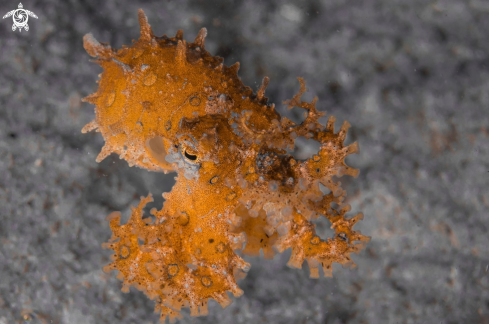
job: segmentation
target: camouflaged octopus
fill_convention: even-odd
[[[180,308],[189,307],[192,316],[206,315],[208,299],[214,299],[224,307],[231,303],[227,290],[238,296],[244,294],[235,281],[244,277],[251,267],[235,252],[240,249],[246,255],[257,256],[262,249],[265,258],[272,258],[276,252],[293,249],[288,266],[299,268],[307,260],[312,278],[318,278],[321,266],[325,276],[332,276],[332,262],[354,267],[349,253],[360,251],[369,239],[351,228],[363,217],[361,213],[349,219],[344,216],[351,208],[343,203],[345,192],[331,177],[346,175],[357,177],[358,170],[349,167],[343,162],[347,155],[357,152],[357,143],[343,146],[349,124],[345,121],[338,133],[334,131],[335,118],[330,116],[326,127],[317,120],[325,114],[315,109],[316,98],[310,103],[299,100],[306,89],[302,79],[299,93],[285,103],[291,108],[295,106],[305,109],[308,117],[299,125],[279,115],[264,95],[269,79],[265,77],[256,94],[242,83],[237,74],[239,63],[226,68],[222,58],[210,55],[205,49],[206,28],[202,28],[192,44],[183,40],[183,33],[180,29],[174,37],[155,37],[143,11],[138,11],[141,35],[134,44],[115,51],[108,44],[100,43],[89,33],[84,38],[84,47],[103,69],[97,92],[83,99],[95,105],[96,118],[82,129],[83,133],[95,130],[102,133],[106,143],[97,158],[97,163],[114,152],[131,165],[152,171],[177,172],[176,183],[170,193],[163,194],[165,201],[161,210],[151,209],[156,221],[143,217],[143,208],[152,198],[142,197],[139,206],[133,208],[128,224],[120,225],[120,212],[115,212],[108,216],[113,236],[103,247],[114,250],[111,263],[104,267],[104,271],[118,270],[126,293],[132,285],[156,301],[156,312],[161,312],[160,320],[181,318]],[[287,154],[299,136],[318,141],[321,145],[318,153],[310,159],[298,160]],[[331,222],[335,237],[324,240],[317,236],[312,220],[324,216]],[[320,184],[328,188],[332,193],[322,194]]]

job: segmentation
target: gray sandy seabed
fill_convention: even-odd
[[[226,66],[241,62],[239,74],[245,84],[257,90],[264,75],[271,78],[266,94],[282,114],[300,120],[299,110],[287,111],[282,101],[292,98],[299,88],[297,75],[307,80],[306,100],[319,96],[317,108],[335,116],[337,130],[345,119],[352,125],[346,143],[359,142],[360,152],[347,158],[348,164],[361,170],[358,179],[341,178],[352,208],[351,216],[362,210],[366,218],[355,227],[373,238],[364,251],[353,257],[358,266],[351,271],[335,264],[332,278],[310,279],[307,264],[300,270],[286,267],[290,251],[271,260],[246,258],[253,265],[249,274],[240,284],[245,294],[224,310],[215,302],[209,303],[209,316],[194,318],[185,311],[182,323],[430,323],[489,323],[489,40],[489,2],[481,0],[423,0],[224,1],[23,1],[24,8],[33,11],[39,19],[29,18],[29,31],[11,31],[12,18],[0,20],[0,323],[158,323],[158,315],[153,313],[154,302],[135,289],[124,295],[114,274],[103,274],[102,267],[109,262],[110,251],[100,248],[112,235],[105,217],[118,209],[126,220],[140,196],[152,193],[156,201],[149,207],[162,207],[161,193],[171,190],[175,177],[130,167],[114,154],[99,164],[94,161],[104,142],[98,133],[81,134],[80,129],[95,116],[93,106],[79,100],[96,90],[97,75],[101,70],[83,49],[82,36],[90,32],[99,40],[118,48],[140,37],[136,10],[143,7],[156,35],[174,35],[179,28],[185,30],[184,38],[193,40],[201,26],[209,29],[205,48],[212,54],[224,57]],[[303,141],[295,154],[310,157],[317,147]],[[18,3],[10,0],[0,2],[1,15],[17,8]],[[325,238],[332,233],[328,224],[319,222],[318,230]]]

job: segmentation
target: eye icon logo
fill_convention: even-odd
[[[18,28],[19,32],[24,28],[27,32],[29,29],[29,27],[27,23],[28,21],[28,17],[30,16],[37,19],[38,17],[32,12],[28,10],[23,9],[23,4],[19,2],[18,9],[13,10],[4,15],[2,19],[4,19],[11,16],[13,17],[13,21],[12,30],[14,31]]]

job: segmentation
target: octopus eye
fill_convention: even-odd
[[[191,161],[195,161],[197,159],[197,155],[194,155],[190,154],[186,151],[185,150],[184,154],[187,159]]]

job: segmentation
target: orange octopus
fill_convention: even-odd
[[[243,84],[238,76],[239,62],[229,67],[222,64],[223,59],[209,54],[205,49],[206,28],[202,28],[193,43],[184,41],[181,29],[174,37],[155,37],[143,10],[138,11],[141,35],[134,44],[115,51],[108,44],[100,43],[89,33],[84,38],[84,47],[102,68],[98,91],[83,99],[95,105],[96,118],[82,129],[83,133],[95,130],[102,133],[106,143],[95,161],[99,162],[114,152],[132,165],[152,171],[177,172],[176,183],[170,193],[162,194],[166,201],[161,210],[151,209],[156,221],[143,217],[143,208],[153,197],[142,197],[138,207],[133,207],[128,223],[121,226],[119,211],[107,216],[113,236],[103,247],[114,250],[111,263],[104,267],[104,271],[119,270],[118,278],[123,280],[122,290],[127,292],[131,284],[155,301],[162,324],[168,316],[171,322],[178,318],[182,307],[189,307],[192,316],[206,315],[208,299],[214,299],[224,307],[231,303],[227,290],[237,297],[243,294],[237,283],[251,268],[236,252],[241,249],[244,255],[257,256],[262,249],[266,259],[291,247],[292,252],[288,265],[299,269],[307,260],[312,278],[318,278],[320,265],[326,276],[332,276],[332,262],[354,267],[349,253],[361,251],[370,239],[351,228],[364,216],[360,213],[352,218],[344,217],[351,207],[343,203],[345,192],[331,177],[346,175],[356,177],[359,171],[344,164],[345,156],[358,152],[357,142],[345,147],[344,142],[350,124],[345,121],[338,133],[334,131],[335,118],[330,116],[326,127],[317,120],[325,114],[315,109],[316,98],[310,103],[299,100],[306,89],[301,77],[299,93],[284,103],[305,109],[308,117],[299,125],[279,115],[264,95],[269,80],[266,76],[257,93]],[[311,159],[297,160],[287,153],[299,136],[318,141],[322,146]],[[317,236],[312,221],[323,215],[330,221],[335,232],[334,237],[324,240]],[[320,183],[332,191],[325,195],[320,189]]]

